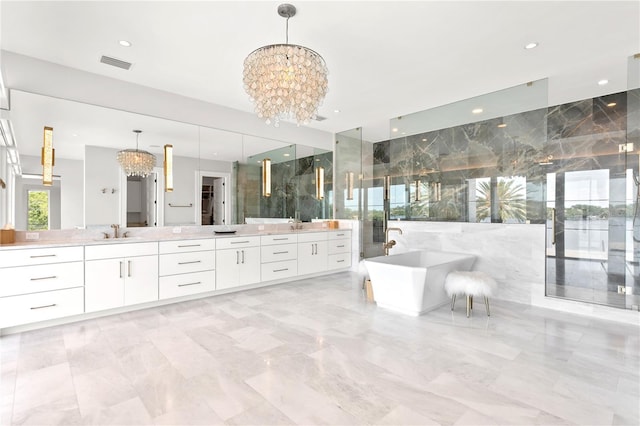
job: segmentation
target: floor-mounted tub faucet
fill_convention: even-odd
[[[396,241],[394,240],[389,240],[389,232],[392,231],[398,231],[401,236],[403,233],[402,229],[394,227],[388,227],[385,232],[385,242],[383,245],[384,251],[384,255],[387,256],[389,255],[389,251],[392,247],[396,245]]]

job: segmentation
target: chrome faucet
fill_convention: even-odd
[[[385,242],[383,245],[384,251],[384,255],[387,256],[389,255],[389,251],[392,247],[396,245],[396,241],[394,240],[389,240],[389,232],[392,231],[398,231],[401,236],[403,233],[402,229],[394,227],[388,227],[385,232]]]
[[[114,229],[114,238],[119,238],[119,225],[117,224],[112,224],[111,227],[112,228]]]

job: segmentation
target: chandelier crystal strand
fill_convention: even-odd
[[[117,159],[127,176],[136,176],[145,177],[151,173],[156,164],[156,156],[146,151],[140,150],[138,148],[138,138],[141,131],[137,130],[133,130],[136,134],[136,149],[130,149],[122,150],[117,153]]]
[[[250,54],[244,61],[244,69],[243,80],[245,90],[255,104],[255,113],[269,125],[273,120],[275,127],[279,125],[280,119],[295,119],[298,124],[306,124],[316,117],[317,111],[323,100],[328,90],[328,70],[323,58],[315,51],[302,46],[287,43],[270,45],[261,47]],[[295,14],[295,8],[291,5],[280,5],[278,11],[280,15],[287,18],[287,41],[288,43],[288,19]]]

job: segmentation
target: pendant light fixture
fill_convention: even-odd
[[[319,201],[320,200],[324,199],[324,167],[316,167],[315,171],[316,191],[316,197]]]
[[[262,193],[263,197],[271,197],[271,161],[268,157],[262,160]]]
[[[51,186],[53,183],[53,168],[55,161],[55,151],[53,148],[53,127],[44,127],[43,145],[41,152],[41,163],[43,167],[43,180],[42,182],[44,186]]]
[[[347,195],[346,199],[349,200],[353,200],[354,179],[354,172],[347,172],[346,175],[346,181]]]
[[[163,164],[165,183],[165,192],[173,192],[173,146],[170,144],[166,144],[164,147],[164,164]]]
[[[127,176],[136,176],[145,177],[151,173],[156,163],[156,157],[152,154],[146,151],[138,149],[138,141],[141,130],[133,130],[136,135],[136,150],[128,149],[119,151],[117,155],[117,159]]]
[[[280,119],[295,119],[298,125],[302,123],[306,124],[316,117],[318,108],[326,94],[328,86],[327,76],[328,72],[324,59],[317,52],[305,47],[288,43],[288,20],[296,14],[296,7],[290,4],[281,4],[278,8],[278,14],[286,19],[286,39],[285,44],[274,44],[261,47],[249,54],[244,62],[244,69],[243,80],[245,90],[255,104],[255,113],[269,125],[273,120],[274,124],[278,128]]]

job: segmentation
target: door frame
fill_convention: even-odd
[[[224,207],[224,217],[223,219],[224,225],[229,225],[231,219],[230,198],[230,186],[231,174],[226,172],[204,171],[195,171],[195,224],[201,226],[202,224],[202,217],[201,213],[202,209],[202,178],[205,177],[222,178],[224,187],[224,201],[223,199]]]

